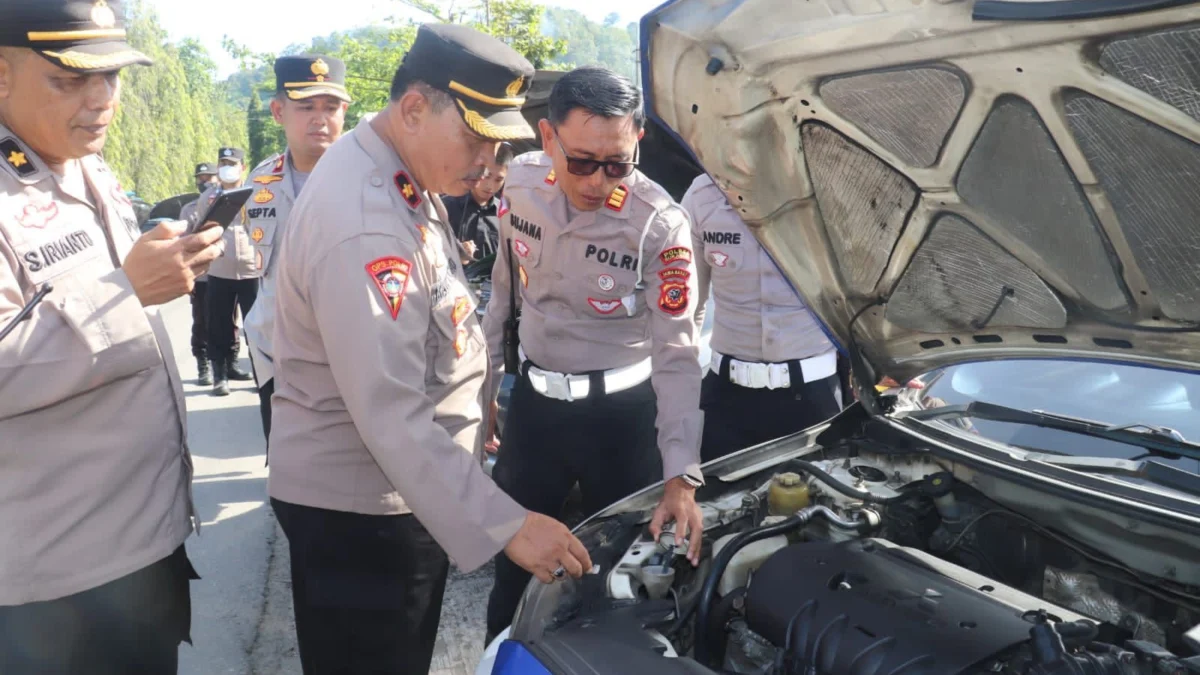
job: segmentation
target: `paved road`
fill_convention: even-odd
[[[301,675],[294,635],[286,540],[279,529],[267,502],[265,456],[257,396],[251,383],[232,383],[232,395],[222,398],[210,396],[209,388],[195,385],[196,365],[190,354],[190,307],[186,297],[163,308],[187,395],[189,440],[196,467],[195,498],[203,524],[201,534],[188,540],[188,552],[203,580],[193,583],[193,646],[181,646],[180,675]],[[466,576],[453,571],[447,590],[432,675],[469,675],[482,654],[486,597],[491,584],[490,567]],[[243,349],[242,367],[250,369],[248,357]]]

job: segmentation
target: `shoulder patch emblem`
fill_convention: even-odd
[[[628,196],[628,189],[626,185],[621,184],[611,193],[606,203],[606,207],[614,211],[621,211]]]
[[[14,138],[9,137],[0,141],[0,159],[2,159],[21,177],[27,177],[37,173],[37,168],[28,157]]]
[[[660,259],[665,266],[677,262],[691,263],[692,259],[692,253],[689,248],[680,246],[667,249],[660,254]]]
[[[690,277],[690,271],[676,267],[669,267],[660,271],[659,274],[660,279],[664,281],[671,281],[686,282]]]
[[[557,181],[555,172],[552,168],[545,178],[545,183],[548,185],[555,185]]]
[[[366,270],[376,285],[390,311],[393,321],[397,318],[403,302],[403,296],[409,281],[412,264],[403,258],[390,256],[377,259],[366,265]]]
[[[459,296],[455,300],[452,316],[452,321],[455,326],[459,325],[469,316],[472,309],[470,301],[466,296]]]
[[[526,270],[523,265],[519,265],[519,275],[521,283],[524,288],[528,288],[529,279]]]
[[[422,199],[416,187],[407,173],[403,171],[398,171],[394,178],[395,183],[402,197],[409,207],[415,210],[421,203]]]
[[[679,315],[685,312],[689,303],[689,295],[686,283],[675,281],[667,281],[662,284],[659,302],[660,308],[665,312],[672,315]]]
[[[262,188],[255,194],[253,199],[255,203],[260,204],[260,205],[270,203],[275,197],[272,191],[266,188]]]
[[[277,175],[263,175],[254,178],[252,182],[262,185],[269,185],[274,183],[283,181],[284,180],[283,176]]]
[[[588,297],[588,304],[599,313],[607,315],[616,311],[622,304],[620,300],[602,300]]]

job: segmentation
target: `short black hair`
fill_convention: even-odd
[[[509,163],[515,157],[515,148],[510,144],[506,142],[500,144],[496,154],[496,165],[503,166]]]
[[[640,129],[644,126],[645,116],[641,91],[630,80],[609,69],[598,66],[585,66],[568,72],[553,85],[548,102],[548,113],[550,124],[557,126],[564,122],[572,110],[582,109],[590,115],[610,118],[632,116],[636,127]]]
[[[429,85],[423,81],[414,77],[401,65],[397,70],[392,81],[390,91],[390,98],[392,102],[398,101],[410,89],[416,89],[428,100],[434,112],[440,112],[446,108],[453,105],[453,101],[449,95]]]

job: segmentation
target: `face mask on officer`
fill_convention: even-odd
[[[221,182],[228,184],[237,182],[240,180],[242,172],[241,167],[237,165],[224,165],[219,168],[218,175]]]
[[[197,191],[202,193],[208,189],[216,184],[216,177],[210,177],[205,179],[197,179],[196,183]]]

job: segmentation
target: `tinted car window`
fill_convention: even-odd
[[[983,362],[953,366],[927,375],[920,399],[925,408],[982,401],[1025,410],[1041,410],[1114,425],[1147,424],[1175,429],[1191,442],[1200,442],[1200,375],[1126,365],[1076,361],[1017,360]],[[1020,447],[1074,455],[1131,458],[1145,455],[1143,449],[1092,437],[1044,428],[974,419],[970,422],[979,433],[990,439]],[[1200,474],[1200,461],[1192,459],[1160,461]]]

